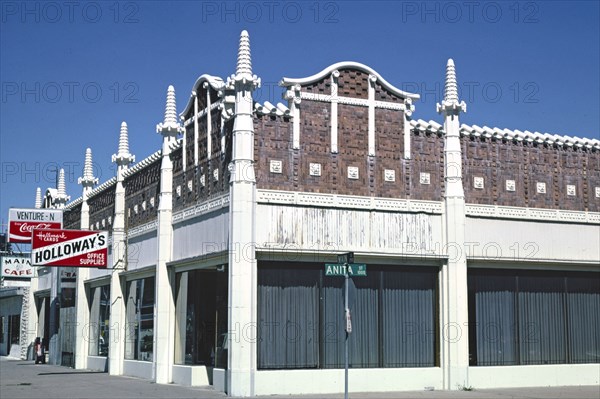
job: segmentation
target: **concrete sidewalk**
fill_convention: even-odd
[[[25,361],[0,357],[0,398],[5,399],[100,399],[104,398],[117,399],[142,398],[223,398],[227,396],[222,393],[216,392],[210,388],[185,387],[173,384],[163,385],[140,379],[127,377],[111,376],[106,373],[81,370],[49,365],[35,365],[33,361]],[[568,399],[600,399],[600,387],[596,386],[574,387],[493,389],[466,391],[424,391],[381,393],[350,393],[350,399],[407,399],[411,398],[436,399],[551,399],[555,398]],[[274,395],[262,397],[273,399],[290,399],[343,398],[343,393],[333,395],[308,395],[304,396]]]

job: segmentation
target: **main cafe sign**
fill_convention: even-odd
[[[3,277],[30,278],[33,277],[33,269],[31,265],[31,261],[29,257],[5,256],[0,257],[1,275]]]
[[[13,243],[31,243],[32,239],[32,233],[33,229],[58,229],[62,228],[63,216],[63,211],[59,210],[45,209],[33,209],[9,208],[9,233],[8,242]]]

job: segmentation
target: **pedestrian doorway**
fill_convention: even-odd
[[[227,368],[227,322],[228,278],[226,265],[208,270],[206,269],[176,273],[176,314],[175,363],[185,365],[204,365],[207,369],[209,381],[212,385],[212,368]]]

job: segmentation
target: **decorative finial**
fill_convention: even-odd
[[[57,193],[59,197],[66,196],[66,188],[65,177],[65,173],[63,168],[61,168],[59,172],[59,175],[57,185]]]
[[[447,63],[446,74],[445,91],[445,95],[444,99],[448,102],[458,102],[458,91],[457,86],[456,73],[454,63],[452,59],[449,59]]]
[[[461,110],[466,113],[466,105],[463,101],[459,103],[457,80],[454,62],[452,59],[448,59],[446,70],[446,75],[444,95],[444,99],[441,104],[437,104],[437,112],[440,113],[444,112],[451,113],[459,113]]]
[[[38,209],[40,209],[42,205],[41,189],[39,186],[36,190],[35,204],[35,208]]]
[[[98,183],[98,179],[93,177],[93,172],[92,153],[91,148],[87,148],[86,151],[84,167],[83,172],[83,176],[78,179],[78,183],[86,187],[91,187]]]
[[[171,85],[168,87],[166,103],[164,122],[158,124],[156,128],[158,133],[165,135],[172,136],[183,132],[183,130],[177,119],[175,88]]]
[[[227,83],[224,89],[234,90],[236,83],[249,84],[255,88],[260,87],[260,78],[252,74],[250,43],[248,32],[244,29],[240,35],[236,72],[227,79]]]
[[[57,184],[57,194],[55,199],[54,204],[56,208],[62,209],[70,199],[70,195],[69,197],[66,193],[65,173],[63,168],[60,168]]]
[[[249,36],[247,31],[243,30],[241,33],[240,38],[238,54],[236,73],[237,76],[243,75],[252,76],[252,72],[251,57]]]
[[[135,161],[135,155],[130,154],[129,150],[128,137],[128,131],[126,122],[123,121],[121,125],[120,134],[119,140],[118,153],[112,156],[112,162],[115,162],[119,165],[126,166]]]

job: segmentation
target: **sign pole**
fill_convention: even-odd
[[[348,344],[349,332],[348,328],[350,315],[349,312],[349,297],[348,293],[349,283],[348,267],[348,263],[345,263],[345,315],[346,320],[345,349],[345,394],[343,398],[348,399],[348,379],[349,357]]]

